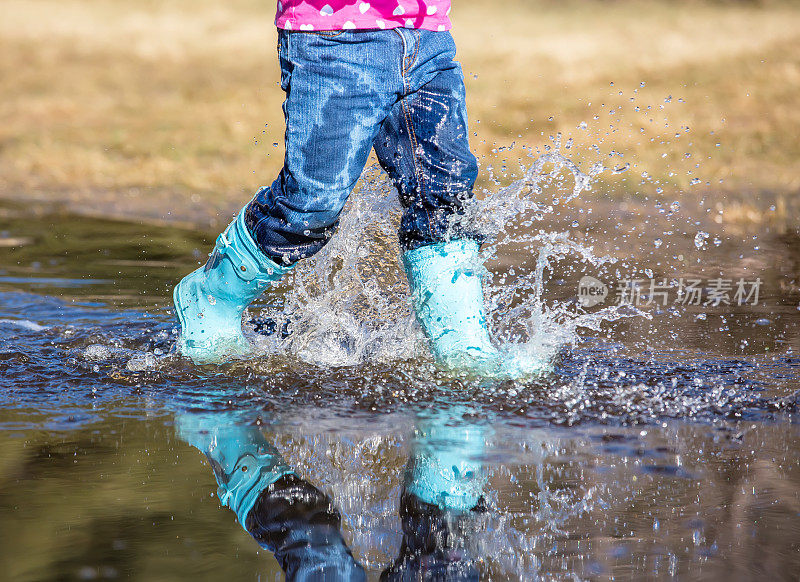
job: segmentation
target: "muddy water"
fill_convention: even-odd
[[[488,244],[488,297],[496,338],[514,345],[554,343],[550,373],[525,382],[454,377],[433,367],[404,302],[402,278],[386,227],[397,215],[374,203],[352,209],[343,224],[340,242],[251,312],[269,318],[289,313],[295,337],[253,336],[259,356],[247,361],[197,368],[174,353],[176,330],[168,299],[173,284],[206,256],[213,234],[51,213],[46,209],[4,205],[0,214],[0,515],[0,567],[8,580],[138,579],[282,579],[281,568],[219,504],[212,468],[179,427],[199,422],[209,431],[231,426],[257,431],[304,481],[329,496],[341,515],[342,537],[372,580],[397,559],[403,541],[398,498],[408,481],[407,463],[425,448],[423,427],[439,423],[454,435],[479,434],[481,447],[461,452],[484,476],[480,493],[486,511],[476,513],[457,541],[462,560],[488,580],[622,579],[795,580],[800,570],[800,438],[796,416],[800,367],[800,238],[783,232],[731,233],[687,210],[649,204],[640,212],[594,202],[565,211],[524,207]],[[586,275],[606,286],[608,293],[597,305],[580,305],[579,282]],[[699,304],[679,296],[679,281],[701,280]],[[360,240],[351,220],[372,233]],[[352,290],[351,261],[360,284]],[[758,298],[748,295],[758,279]]]

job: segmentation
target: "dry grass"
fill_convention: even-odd
[[[683,190],[737,198],[740,205],[750,205],[753,193],[779,196],[793,205],[800,187],[798,135],[800,131],[800,10],[785,3],[756,6],[671,2],[581,2],[553,3],[511,0],[505,20],[493,21],[492,0],[454,2],[455,33],[467,79],[470,113],[477,136],[473,144],[485,164],[499,170],[505,156],[512,170],[520,156],[544,146],[558,132],[573,140],[572,156],[586,163],[599,159],[611,167],[631,163],[629,172],[608,178],[606,190],[650,196],[660,186],[671,195]],[[127,0],[5,0],[0,27],[0,196],[70,200],[92,211],[134,213],[140,216],[162,217],[191,205],[193,221],[238,207],[260,184],[269,183],[281,164],[283,129],[271,5],[250,0],[138,2]],[[515,141],[517,148],[493,153]]]

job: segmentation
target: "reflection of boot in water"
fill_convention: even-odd
[[[356,561],[347,547],[339,529],[341,518],[330,498],[309,483],[292,474],[287,474],[266,488],[261,494],[247,517],[245,525],[248,532],[265,548],[272,552],[284,570],[288,581],[357,581],[366,580],[364,570]]]
[[[467,544],[470,532],[474,530],[481,516],[486,511],[482,497],[474,508],[466,512],[456,512],[445,510],[436,505],[427,503],[410,493],[404,492],[401,498],[400,513],[404,535],[399,557],[392,566],[383,572],[380,579],[386,582],[411,582],[478,581],[480,576],[474,560],[470,555]]]
[[[340,516],[329,498],[311,485],[299,478],[257,427],[243,425],[224,414],[184,414],[176,417],[177,432],[182,439],[206,454],[219,485],[218,495],[221,503],[234,511],[243,527],[264,547],[274,553],[289,581],[317,581],[364,580],[364,573],[346,546],[339,530]]]
[[[380,578],[386,581],[469,581],[480,579],[467,545],[470,535],[482,522],[481,516],[486,513],[483,494],[487,479],[482,461],[485,445],[485,426],[463,420],[469,410],[454,408],[449,410],[420,417],[417,422],[413,445],[405,475],[404,489],[400,502],[400,513],[404,535],[399,558]]]
[[[293,473],[293,469],[286,463],[275,448],[265,439],[259,428],[242,424],[240,420],[222,413],[180,414],[175,419],[178,436],[205,454],[212,467],[219,486],[218,495],[220,502],[234,511],[242,525],[262,490],[282,476]]]

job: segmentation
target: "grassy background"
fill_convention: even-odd
[[[800,9],[791,3],[535,1],[509,0],[499,19],[494,0],[455,0],[452,17],[467,84],[474,147],[483,165],[482,185],[488,185],[492,174],[504,183],[560,132],[572,158],[584,165],[598,160],[612,168],[629,166],[628,172],[606,175],[597,195],[644,199],[663,189],[665,197],[706,195],[726,202],[732,215],[753,223],[765,220],[764,207],[775,203],[782,220],[794,221],[800,182],[800,108]],[[92,213],[185,221],[194,225],[217,226],[261,185],[269,183],[281,165],[283,126],[271,2],[189,0],[4,0],[0,37],[0,196],[17,200],[42,199]]]

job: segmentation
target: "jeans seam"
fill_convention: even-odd
[[[401,32],[395,29],[402,41],[403,47],[403,57],[401,60],[401,74],[403,83],[404,95],[400,105],[409,135],[412,147],[412,162],[414,169],[414,173],[418,182],[418,197],[422,198],[425,179],[417,161],[417,151],[418,143],[416,133],[412,121],[410,112],[406,101],[409,97],[408,70],[405,65],[407,60],[405,55],[407,47],[406,39]],[[422,208],[425,213],[427,220],[427,229],[429,238],[433,239],[432,224],[430,213],[424,205]],[[411,59],[411,63],[415,63],[420,47],[420,38],[416,35],[414,36],[415,42]]]
[[[406,90],[406,77],[405,79],[406,71],[405,64],[406,58],[405,54],[406,50],[406,43],[405,39],[401,33],[398,28],[394,28],[393,30],[401,40],[402,50],[400,62],[400,73],[403,84],[404,93]]]
[[[415,35],[415,41],[414,45],[413,54],[409,57],[410,61],[410,67],[407,68],[406,71],[415,64],[419,51],[420,45],[420,41],[419,36]],[[412,34],[417,32],[415,29]]]
[[[293,33],[298,34],[314,35],[325,38],[335,38],[347,32],[346,30],[320,30],[318,31],[293,31]]]
[[[418,181],[418,196],[422,198],[425,184],[425,180],[417,161],[417,154],[418,142],[414,127],[411,119],[411,115],[404,99],[401,103],[401,107],[408,131],[412,147],[412,163],[414,167],[414,172]],[[432,222],[430,214],[427,207],[423,206],[422,209],[424,210],[427,220],[427,229],[429,237],[433,240]]]

